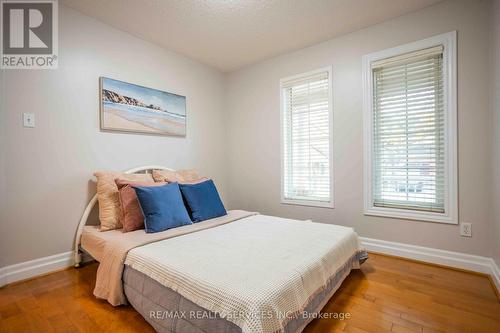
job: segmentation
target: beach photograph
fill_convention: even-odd
[[[100,77],[101,121],[101,129],[108,131],[116,131],[153,134],[175,136],[186,136],[186,97],[179,95],[104,77]]]

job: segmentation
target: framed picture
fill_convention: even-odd
[[[186,134],[186,97],[179,95],[116,80],[104,77],[100,77],[100,120],[101,130],[152,134],[184,137]]]

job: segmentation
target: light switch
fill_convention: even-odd
[[[33,113],[23,113],[23,126],[25,127],[34,128],[35,126],[35,114]]]

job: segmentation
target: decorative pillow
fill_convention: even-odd
[[[155,187],[143,187],[133,186],[136,192],[144,217],[145,228],[147,233],[154,233],[181,226],[192,224],[191,220],[184,204],[181,192],[177,183],[173,183]]]
[[[198,222],[226,215],[227,213],[221,200],[217,190],[213,181],[209,179],[203,182],[196,184],[180,184],[179,186],[193,222]]]
[[[120,221],[123,227],[122,232],[128,232],[136,230],[144,229],[144,219],[142,211],[137,198],[136,193],[132,185],[137,186],[160,186],[165,185],[165,183],[151,182],[134,182],[117,179],[115,181],[117,185],[119,193],[119,199],[122,213],[120,217]]]
[[[171,183],[176,182],[180,183],[184,182],[188,182],[196,180],[200,178],[196,170],[181,170],[177,171],[163,170],[153,170],[153,177],[156,182],[167,182]]]
[[[99,206],[100,231],[104,231],[122,228],[122,226],[120,222],[121,210],[119,199],[118,188],[115,182],[117,178],[124,180],[144,182],[153,182],[154,180],[150,174],[126,174],[118,172],[95,172],[94,175],[97,179],[97,194]]]
[[[202,177],[200,178],[188,181],[184,181],[178,183],[180,184],[196,184],[204,182],[210,179],[206,177]]]

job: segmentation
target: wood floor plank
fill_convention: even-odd
[[[500,332],[500,303],[487,277],[480,275],[370,253],[370,259],[357,271],[353,271],[321,312],[325,313],[349,315],[345,319],[319,318],[312,321],[305,329],[306,333],[329,333],[352,332],[356,333],[387,332],[400,333]],[[79,269],[70,269],[0,288],[0,333],[19,332],[154,332],[153,328],[131,306],[113,307],[104,301],[96,299],[92,294],[97,266],[94,262]]]
[[[423,273],[419,271],[415,272],[415,269],[402,270],[400,269],[395,269],[391,266],[380,262],[376,262],[377,268],[377,273],[388,273],[385,275],[394,275],[394,279],[398,276],[403,279],[407,279],[413,282],[420,283],[425,282],[426,285],[431,285],[437,287],[469,294],[476,295],[483,299],[489,299],[496,300],[495,295],[491,293],[491,284],[488,279],[479,279],[474,275],[468,276],[462,272],[458,272],[462,276],[443,276],[432,273]],[[465,277],[469,278],[472,277],[472,279],[466,279]]]
[[[500,313],[500,304],[496,298],[482,298],[476,294],[466,291],[459,290],[453,287],[437,286],[431,283],[426,283],[414,279],[410,276],[405,276],[401,274],[383,272],[381,275],[379,270],[377,276],[372,276],[372,281],[383,283],[391,281],[395,289],[403,290],[408,290],[415,293],[419,293],[421,297],[431,297],[435,303],[445,306],[450,306],[455,309],[488,316],[492,319],[500,320],[498,313]],[[473,284],[470,288],[474,288]],[[490,291],[491,294],[491,286]]]

